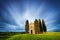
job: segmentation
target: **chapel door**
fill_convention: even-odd
[[[31,29],[31,33],[32,35],[32,31]]]

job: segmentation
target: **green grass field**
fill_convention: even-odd
[[[5,40],[60,40],[60,32],[45,32],[47,33],[39,34],[27,34],[15,33],[10,33],[10,35],[8,34],[9,35],[4,37],[7,38]],[[3,36],[1,39],[0,37],[0,40],[4,40],[4,38]]]

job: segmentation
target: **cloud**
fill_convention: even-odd
[[[2,8],[2,13],[1,12],[2,16],[1,17],[3,18],[0,20],[0,22],[3,21],[3,23],[0,23],[4,25],[3,28],[1,30],[4,30],[4,29],[7,31],[8,30],[8,31],[17,31],[18,32],[18,31],[24,31],[25,28],[25,22],[28,18],[29,22],[33,22],[35,19],[41,19],[41,20],[44,19],[47,27],[47,31],[50,31],[56,29],[57,27],[55,27],[55,22],[57,23],[58,20],[57,20],[57,11],[54,8],[52,9],[52,5],[49,6],[49,4],[47,5],[45,2],[42,2],[41,3],[40,2],[38,3],[38,2],[32,2],[32,3],[29,3],[24,1],[24,2],[16,2],[14,1],[14,2],[5,3],[5,4],[3,3],[4,4]],[[3,29],[3,28],[5,28]],[[56,24],[57,25],[57,24]],[[6,29],[7,29],[7,30]]]

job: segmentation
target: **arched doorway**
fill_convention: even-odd
[[[31,29],[31,33],[32,35],[32,31]]]

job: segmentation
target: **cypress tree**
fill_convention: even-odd
[[[46,32],[47,31],[46,26],[44,20],[42,20],[42,22],[43,32]]]
[[[41,20],[39,18],[39,25],[41,34],[43,32],[42,23],[41,25]]]
[[[26,20],[25,28],[25,32],[28,33],[29,31],[29,22],[30,21]]]
[[[39,20],[35,19],[34,23],[35,29],[36,34],[39,30],[38,27],[38,21]]]

